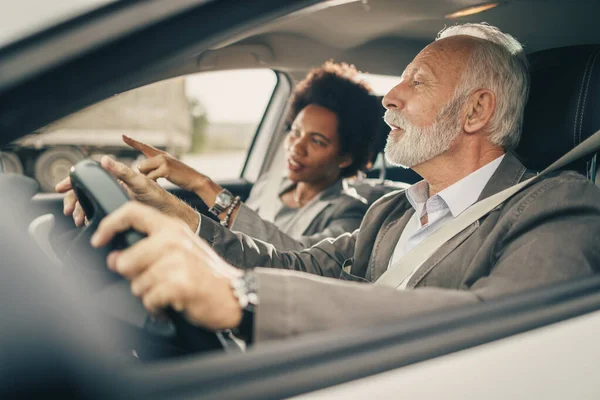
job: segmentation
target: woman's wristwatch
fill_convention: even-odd
[[[217,194],[214,205],[208,210],[215,216],[219,215],[224,211],[233,203],[234,197],[232,193],[226,189],[224,189],[219,193]]]

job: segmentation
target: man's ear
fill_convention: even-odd
[[[467,103],[467,112],[465,122],[463,128],[466,133],[476,133],[486,126],[494,113],[496,106],[496,97],[495,93],[488,89],[479,89],[471,95]]]

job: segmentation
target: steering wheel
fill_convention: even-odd
[[[171,309],[165,310],[169,320],[159,320],[152,318],[144,308],[141,301],[131,294],[129,283],[126,279],[110,271],[106,266],[106,256],[110,251],[130,247],[146,236],[133,230],[118,234],[106,248],[100,250],[92,248],[89,244],[89,239],[96,229],[101,219],[129,201],[127,194],[115,179],[94,160],[82,160],[71,169],[70,175],[72,186],[79,202],[90,223],[77,235],[72,244],[72,249],[69,253],[76,268],[82,268],[81,264],[90,266],[84,276],[90,285],[87,289],[93,297],[93,303],[101,307],[103,311],[111,317],[129,326],[132,331],[138,332],[135,353],[140,358],[153,359],[218,349],[230,350],[231,341],[226,340],[221,332],[215,333],[193,326],[180,314]]]

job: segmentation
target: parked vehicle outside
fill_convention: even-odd
[[[179,156],[189,151],[191,144],[191,105],[185,93],[185,79],[176,78],[150,85],[117,95],[111,98],[58,121],[16,141],[2,151],[2,160],[5,172],[23,173],[36,179],[44,192],[53,191],[56,184],[67,175],[72,165],[87,157],[98,158],[104,154],[110,154],[125,162],[130,163],[138,157],[138,152],[125,145],[121,138],[122,133]]]

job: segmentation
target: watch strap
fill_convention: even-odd
[[[218,193],[216,197],[215,202],[211,208],[209,208],[209,212],[216,216],[218,216],[230,206],[234,199],[233,194],[229,191],[227,189],[223,189],[222,191]],[[227,194],[230,200],[226,203],[222,203],[220,200],[221,195],[225,193],[226,194]]]

